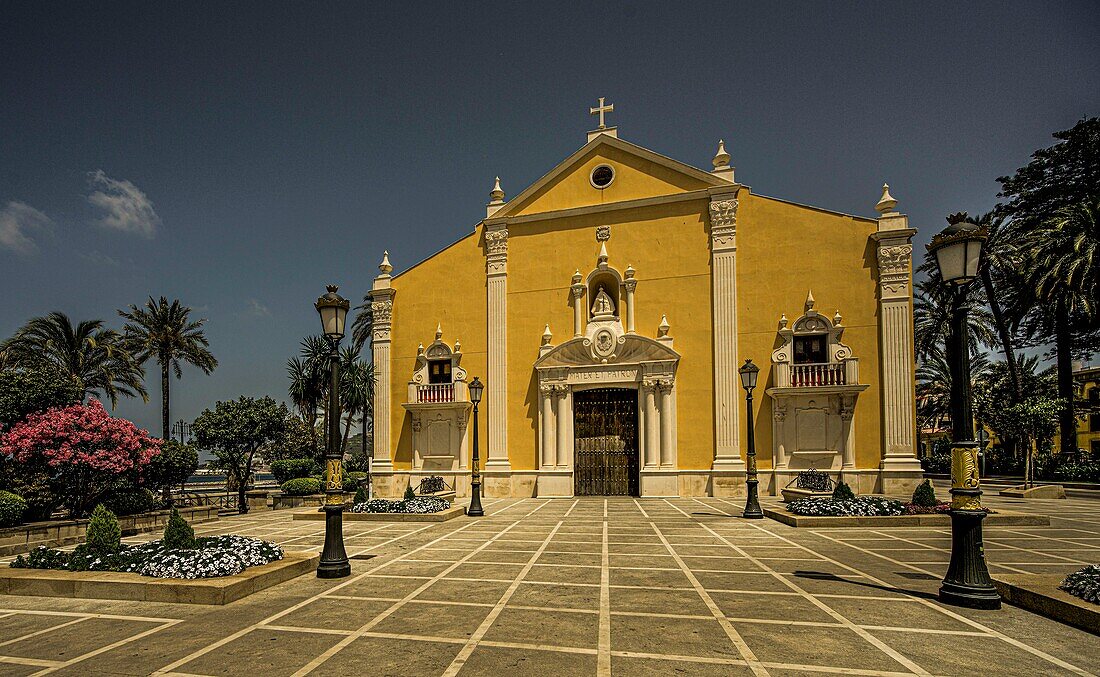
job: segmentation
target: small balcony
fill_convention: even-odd
[[[415,397],[414,401],[417,403],[450,403],[455,401],[455,383],[445,383],[443,384],[419,384],[415,386]]]
[[[797,364],[775,363],[775,386],[783,388],[824,388],[840,386],[857,385],[859,381],[858,376],[858,358],[848,358],[838,362]]]

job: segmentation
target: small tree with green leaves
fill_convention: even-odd
[[[411,484],[406,487],[403,498],[405,500],[410,500],[415,498],[415,492]]]
[[[86,544],[88,549],[97,554],[108,554],[116,552],[120,549],[121,541],[121,529],[115,514],[103,505],[98,504],[92,514],[86,531]]]
[[[926,479],[916,488],[912,496],[911,503],[916,506],[934,508],[939,502],[936,496],[934,488],[929,480]]]
[[[836,484],[832,496],[833,500],[852,500],[856,497],[854,493],[847,483],[840,481]]]
[[[173,509],[165,529],[163,540],[164,546],[171,549],[194,549],[197,545],[193,528],[185,519],[181,517],[176,509]]]

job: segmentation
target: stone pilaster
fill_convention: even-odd
[[[369,295],[373,320],[372,329],[372,358],[375,376],[373,419],[373,448],[374,458],[372,464],[376,492],[384,497],[392,493],[392,476],[393,472],[391,426],[392,401],[391,394],[391,338],[392,318],[396,291],[390,286],[392,266],[388,262],[388,252],[379,268],[381,272],[375,279]]]
[[[714,372],[714,409],[716,445],[713,469],[743,472],[746,468],[739,449],[739,425],[740,403],[739,399],[736,288],[736,216],[738,204],[735,193],[712,195],[710,206],[710,241],[711,245]]]
[[[508,233],[505,223],[485,225],[486,268],[487,278],[488,363],[486,404],[488,433],[488,446],[486,460],[486,470],[510,471],[507,442],[507,266]]]
[[[916,456],[915,435],[916,429],[914,339],[913,335],[912,248],[911,239],[916,231],[908,227],[907,216],[893,211],[885,211],[878,220],[878,230],[872,236],[877,245],[879,293],[879,326],[881,351],[884,455],[881,463],[883,482],[882,490],[888,493],[904,493],[912,490],[923,474]]]

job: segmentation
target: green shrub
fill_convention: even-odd
[[[916,506],[927,507],[935,507],[939,502],[935,494],[935,490],[930,481],[926,479],[916,488],[912,496],[911,503]]]
[[[165,529],[163,539],[164,546],[171,549],[194,549],[197,545],[193,528],[185,519],[180,516],[177,510],[173,509]]]
[[[363,503],[368,501],[368,491],[365,485],[360,485],[356,490],[353,502],[355,504]]]
[[[192,445],[184,445],[174,440],[167,440],[162,443],[160,453],[155,456],[146,467],[144,471],[145,484],[153,489],[166,492],[172,488],[181,486],[196,470],[198,466],[198,453]]]
[[[356,492],[362,481],[366,479],[367,475],[365,472],[353,471],[351,472],[346,472],[343,477],[343,490],[346,492]]]
[[[102,504],[98,504],[92,514],[87,528],[86,539],[86,544],[93,553],[106,554],[118,551],[121,543],[121,531],[116,515]]]
[[[21,522],[27,507],[27,502],[19,495],[6,491],[0,491],[0,527],[8,527],[17,525]]]
[[[312,477],[304,477],[302,478],[295,478],[282,483],[281,489],[284,494],[292,496],[303,496],[321,493],[321,483],[320,479]]]
[[[288,459],[272,461],[270,465],[271,471],[278,483],[282,484],[290,480],[309,477],[317,473],[319,469],[317,465],[312,459],[304,458],[297,459]]]
[[[411,484],[405,489],[403,500],[410,500],[416,498],[416,496],[413,488]]]
[[[851,500],[855,499],[855,495],[851,488],[844,481],[839,481],[836,485],[832,494],[832,498],[836,500]]]
[[[117,515],[132,515],[152,511],[155,505],[155,498],[152,492],[145,488],[130,485],[114,491],[104,499],[103,504]]]
[[[39,472],[31,472],[21,477],[16,477],[9,488],[14,493],[23,497],[26,502],[26,509],[23,516],[24,521],[33,522],[49,520],[60,504],[60,499],[51,486],[47,475]]]

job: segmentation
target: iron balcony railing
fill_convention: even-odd
[[[775,373],[775,378],[774,382],[777,387],[792,387],[799,388],[855,385],[859,384],[858,369],[858,360],[853,357],[848,357],[837,362],[827,363],[793,364],[782,362],[774,363]]]
[[[425,384],[416,386],[416,403],[449,403],[455,401],[455,390],[453,382],[445,384]]]

